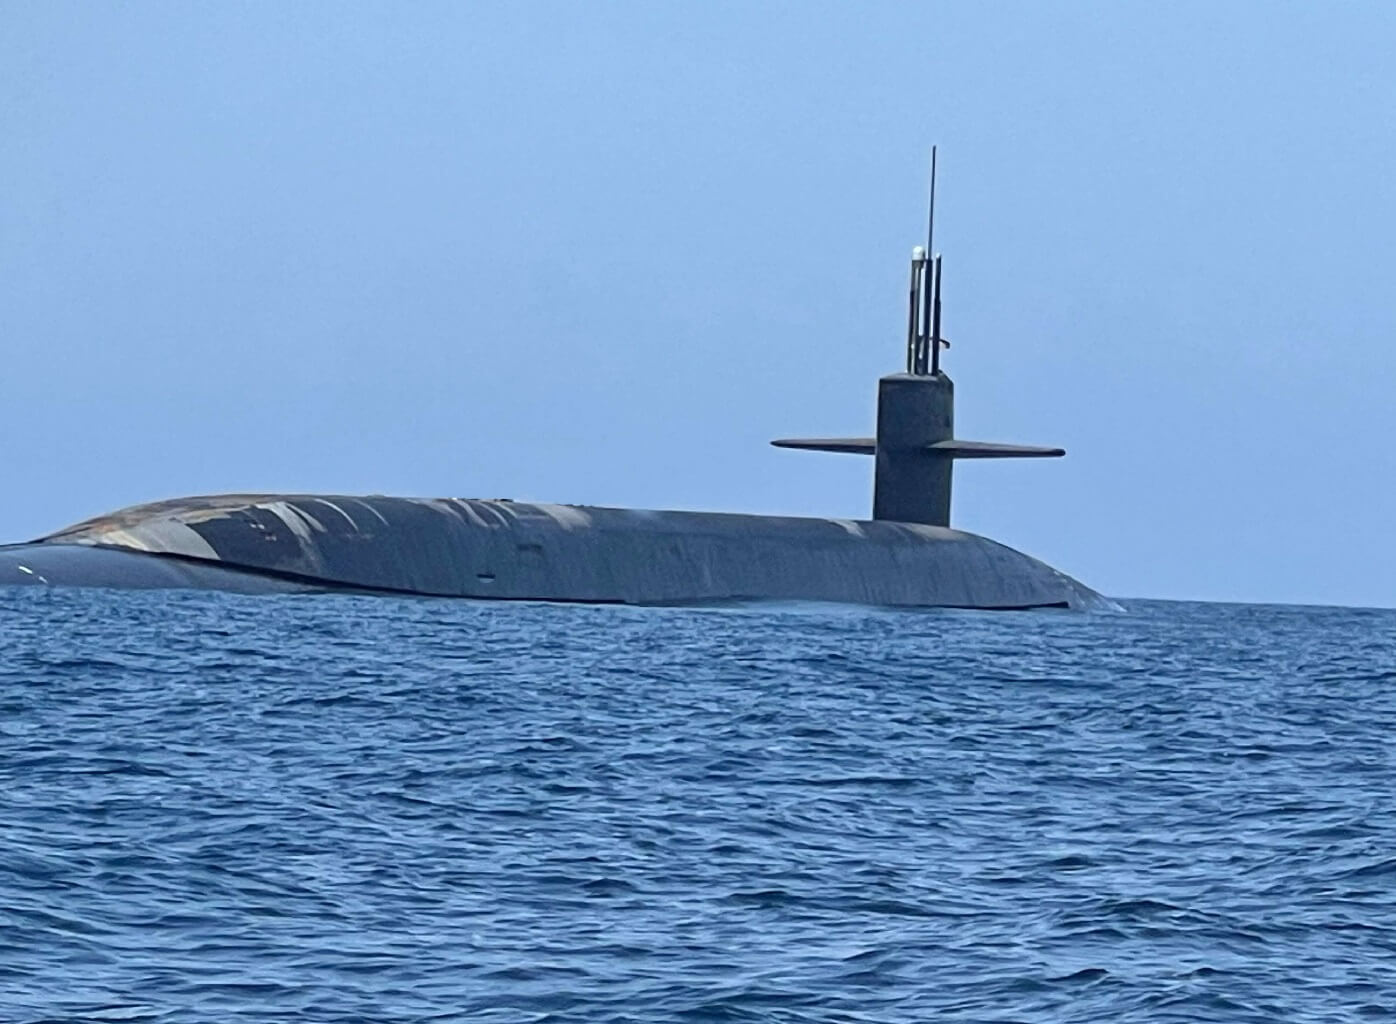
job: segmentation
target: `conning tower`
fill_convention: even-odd
[[[949,527],[954,460],[971,458],[1060,457],[1064,449],[957,440],[954,435],[954,385],[940,367],[941,350],[950,346],[941,333],[942,256],[933,251],[936,168],[936,153],[932,148],[927,245],[914,248],[911,260],[905,371],[880,378],[875,438],[812,438],[775,440],[775,447],[871,455],[875,456],[873,519]]]

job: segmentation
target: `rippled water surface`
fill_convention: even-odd
[[[0,589],[0,1020],[243,1021],[1331,1021],[1392,1017],[1396,992],[1396,612],[1131,602],[1127,614],[898,612],[826,607],[652,610],[317,596],[261,597]]]

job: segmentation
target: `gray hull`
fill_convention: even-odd
[[[1003,609],[1092,606],[1101,600],[1094,592],[1037,560],[979,536],[947,528],[907,523],[618,509],[478,500],[286,495],[234,495],[183,499],[138,506],[76,525],[29,545],[0,548],[0,583],[120,587],[188,587],[246,592],[334,589],[489,599],[648,604],[781,600],[835,601],[881,605]]]

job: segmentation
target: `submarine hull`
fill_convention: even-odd
[[[226,495],[172,500],[134,507],[75,525],[33,543],[0,549],[0,583],[116,587],[187,587],[257,593],[331,589],[484,599],[639,604],[672,604],[759,600],[810,600],[884,605],[1003,609],[1092,606],[1103,600],[1092,590],[1035,559],[983,537],[953,529],[911,523],[622,509],[485,500],[296,495]]]

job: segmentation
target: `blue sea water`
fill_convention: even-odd
[[[1342,1021],[1396,1016],[1396,611],[1129,602],[1125,614],[905,612],[851,608],[625,609],[331,596],[270,597],[0,589],[0,1021],[25,1021]]]

